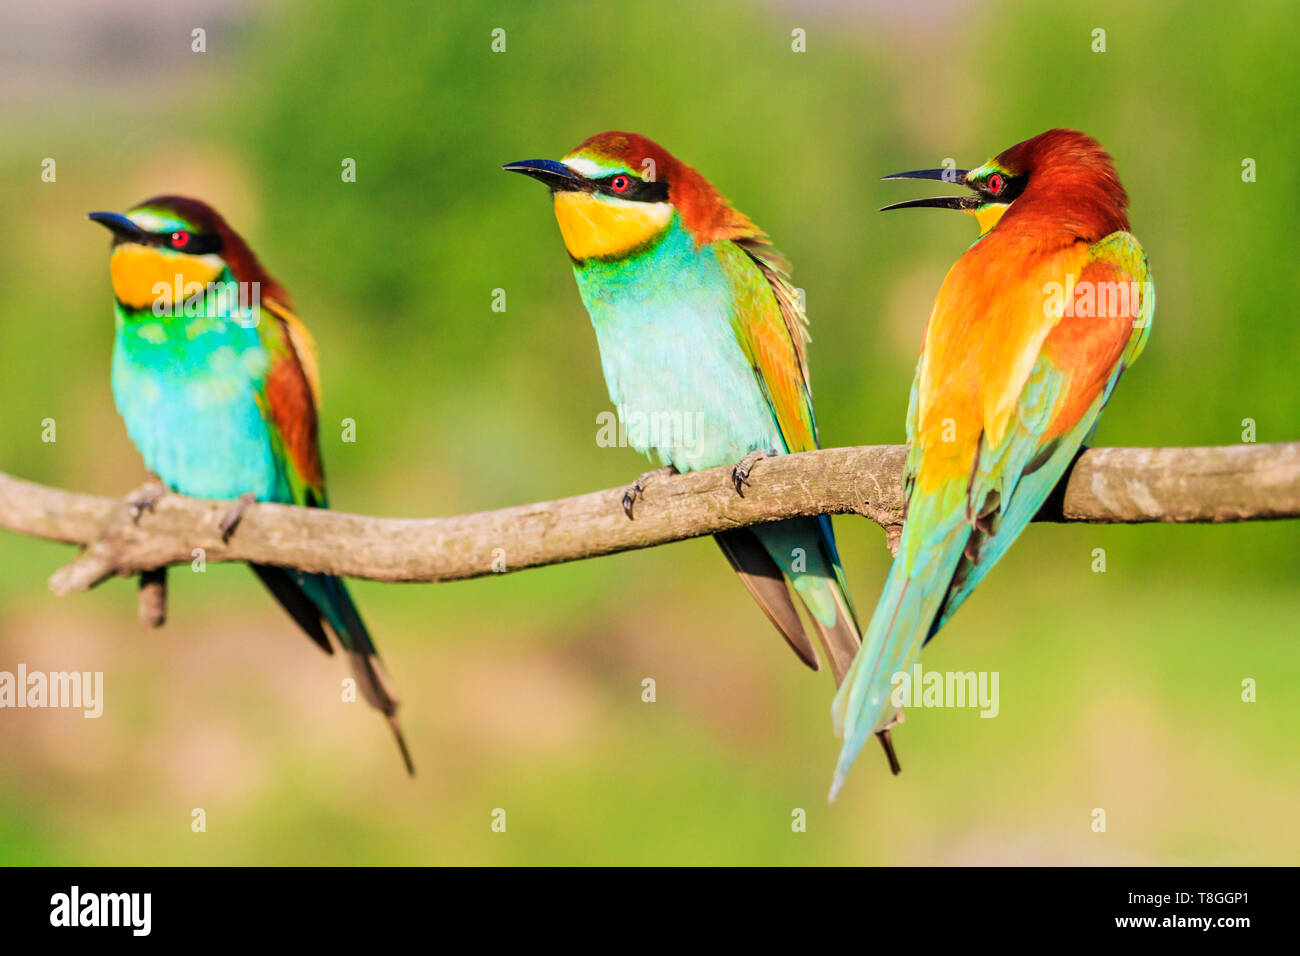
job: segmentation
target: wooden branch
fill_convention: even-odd
[[[114,575],[133,575],[191,561],[250,561],[383,581],[447,581],[589,558],[794,516],[858,513],[891,530],[901,524],[901,476],[906,450],[901,446],[865,446],[830,449],[760,460],[742,497],[733,489],[729,467],[652,480],[630,521],[621,507],[623,488],[469,515],[418,519],[373,517],[271,504],[250,505],[229,542],[223,542],[217,526],[231,504],[167,494],[135,520],[128,502],[45,487],[0,474],[0,527],[51,540],[84,545],[82,555],[53,575],[49,585],[58,594],[87,589]],[[1086,451],[1038,520],[1107,523],[1172,522],[1212,523],[1300,517],[1300,442],[1193,448],[1106,448]],[[161,622],[163,608],[142,602],[141,617]],[[159,577],[146,575],[145,585],[157,591]]]

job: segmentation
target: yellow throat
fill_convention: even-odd
[[[193,256],[170,253],[155,247],[131,243],[124,243],[115,247],[110,258],[110,269],[114,293],[121,304],[134,309],[150,308],[161,297],[174,298],[174,288],[179,284],[183,295],[186,286],[196,283],[205,286],[220,276],[226,266],[218,255]]]
[[[999,203],[987,203],[971,212],[971,215],[976,218],[981,236],[985,235],[996,226],[1002,216],[1009,207],[1009,204]]]
[[[658,235],[671,219],[673,208],[669,202],[635,202],[579,191],[561,191],[554,193],[555,212],[566,247],[573,258],[578,259],[619,257],[648,242]]]

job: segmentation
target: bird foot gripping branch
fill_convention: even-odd
[[[194,502],[170,492],[156,479],[151,479],[116,501],[104,500],[100,530],[86,542],[80,554],[49,577],[49,588],[58,596],[92,589],[110,578],[139,575],[138,616],[144,626],[158,627],[165,623],[167,606],[166,573],[168,565],[192,559],[197,548],[214,558],[220,557],[222,546],[228,538],[220,519],[231,511],[218,512],[214,502],[199,521],[188,520],[184,524],[195,529],[195,533],[185,532],[183,542],[174,534],[163,533],[158,525],[171,522],[173,510],[191,511]],[[167,514],[161,514],[160,504],[164,501]],[[214,530],[204,533],[205,526]]]
[[[775,449],[760,449],[748,453],[738,462],[733,466],[731,474],[732,482],[737,494],[744,498],[743,487],[750,484],[749,478],[755,465],[765,458],[775,457],[780,453]]]
[[[144,512],[151,512],[159,499],[167,492],[164,485],[155,479],[151,479],[134,491],[128,494],[125,498],[132,521],[137,523]]]
[[[129,572],[121,558],[125,550],[124,542],[130,530],[137,526],[146,512],[152,512],[163,493],[158,482],[151,480],[122,498],[117,508],[113,511],[96,539],[90,542],[75,559],[55,572],[49,580],[49,587],[58,596],[91,589],[111,577]]]
[[[221,519],[219,528],[223,542],[227,542],[238,526],[249,506],[256,503],[256,496],[251,492],[246,492],[233,502],[230,508]]]
[[[622,498],[622,507],[628,518],[633,520],[635,503],[642,497],[649,481],[654,478],[667,477],[678,474],[677,468],[672,465],[666,465],[641,474],[625,491]]]
[[[156,479],[151,479],[122,498],[120,505],[112,514],[98,537],[83,549],[78,557],[51,575],[48,586],[58,596],[92,588],[110,577],[135,573],[124,559],[127,533],[134,530],[145,513],[151,513],[168,490]],[[140,571],[140,586],[138,596],[138,617],[146,627],[156,628],[165,623],[167,605],[166,564]]]

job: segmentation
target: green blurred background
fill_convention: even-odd
[[[1300,438],[1296,245],[1300,31],[1292,2],[1092,4],[1072,10],[1031,3],[394,4],[58,2],[3,13],[0,114],[0,469],[32,480],[115,496],[139,484],[144,471],[112,407],[108,376],[112,329],[105,235],[83,216],[172,190],[202,196],[223,211],[293,294],[323,354],[322,438],[335,508],[396,516],[457,514],[620,485],[649,466],[631,450],[596,446],[596,416],[608,407],[593,338],[543,189],[498,171],[505,160],[560,156],[589,134],[614,127],[646,133],[698,167],[791,257],[812,318],[811,362],[824,444],[898,443],[923,322],[946,269],[974,237],[969,220],[925,211],[880,217],[877,206],[920,194],[877,176],[952,159],[968,166],[1052,125],[1083,128],[1115,154],[1160,294],[1151,342],[1104,416],[1098,444],[1233,444],[1253,418],[1259,442]],[[1300,863],[1298,524],[1219,526],[1034,526],[924,657],[927,669],[1000,672],[999,718],[959,709],[917,711],[896,736],[906,773],[892,780],[877,753],[865,754],[837,805],[824,803],[837,743],[828,720],[831,678],[799,667],[707,540],[449,586],[354,584],[399,690],[420,776],[408,782],[380,719],[337,698],[346,665],[315,652],[241,566],[171,573],[171,620],[157,633],[138,627],[130,582],[55,600],[45,580],[73,551],[0,531],[0,669],[103,670],[107,701],[99,721],[72,711],[0,711],[0,863],[152,863]],[[888,568],[881,532],[864,520],[835,521],[859,607],[869,611]],[[206,53],[191,53],[192,28],[206,28]],[[1258,681],[1258,702],[1241,702],[1243,679]],[[40,181],[43,158],[57,160],[57,182]],[[1241,181],[1244,158],[1258,161],[1258,182]],[[807,810],[807,833],[791,832],[794,808]],[[57,442],[40,441],[44,418],[57,420]],[[507,810],[507,832],[490,829],[494,808]],[[342,419],[356,420],[356,443],[341,441]],[[1107,832],[1092,832],[1093,808],[1107,811]],[[657,702],[640,700],[645,677],[657,681]],[[491,52],[493,29],[506,30],[506,53]],[[1094,548],[1106,549],[1107,572],[1092,572]],[[206,833],[190,831],[196,807],[207,812]],[[507,290],[507,312],[490,310],[496,288]],[[791,52],[794,29],[806,30],[806,53]],[[356,159],[356,183],[340,179],[346,157]],[[1094,28],[1106,30],[1106,53],[1092,52]]]

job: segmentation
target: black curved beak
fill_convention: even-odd
[[[545,184],[554,191],[584,190],[590,188],[587,180],[579,173],[563,163],[554,160],[534,159],[503,164],[502,169],[506,171],[523,173]]]
[[[120,214],[111,212],[93,212],[88,214],[87,218],[104,226],[110,230],[117,239],[125,241],[142,241],[148,234],[128,218]]]
[[[974,209],[978,204],[978,199],[973,196],[954,196],[909,200],[885,206],[879,211],[884,211],[905,208],[943,208],[967,211]],[[968,170],[941,168],[897,173],[882,177],[882,180],[891,180],[912,179],[938,181],[965,186]]]
[[[879,211],[886,211],[904,208],[943,208],[964,211],[974,210],[979,204],[979,200],[973,196],[954,196],[952,197],[939,197],[927,198],[904,201],[881,207]]]
[[[882,181],[891,180],[910,179],[940,181],[965,185],[968,170],[942,168],[895,173],[881,177]]]

